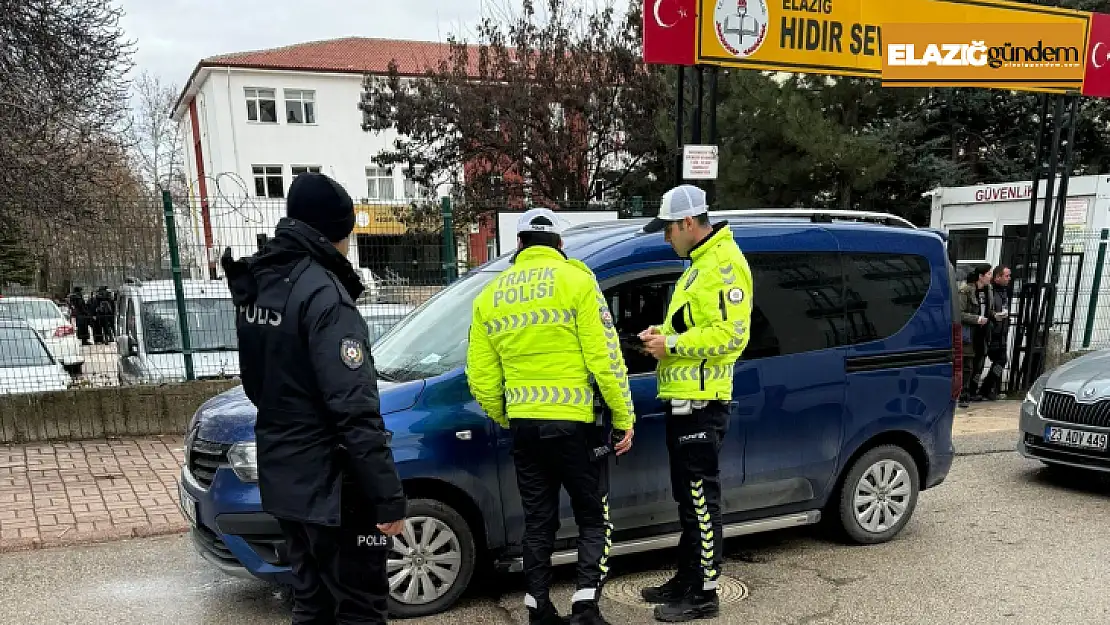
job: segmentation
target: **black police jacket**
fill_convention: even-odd
[[[235,261],[228,248],[221,260],[236,305],[241,377],[246,394],[257,408],[256,435],[260,491],[263,509],[277,518],[333,526],[341,523],[341,510],[366,509],[377,523],[393,522],[405,517],[406,502],[380,411],[376,377],[369,350],[368,329],[354,302],[364,287],[351,265],[325,238],[307,224],[286,218],[279,221],[274,238],[253,256]],[[357,501],[342,502],[345,481],[358,484]]]

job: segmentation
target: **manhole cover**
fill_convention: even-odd
[[[604,596],[619,603],[635,607],[652,608],[653,606],[643,601],[641,594],[642,588],[661,585],[674,575],[674,571],[657,571],[652,572],[633,574],[606,581],[603,591]],[[747,598],[749,594],[747,586],[739,580],[726,576],[720,576],[718,593],[721,606],[737,603]]]

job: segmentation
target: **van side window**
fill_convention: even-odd
[[[849,342],[853,344],[884,339],[897,333],[909,322],[922,303],[930,287],[931,273],[928,262],[924,257],[910,254],[869,253],[865,254],[845,254],[843,258],[845,271],[847,311],[849,328]]]
[[[604,294],[608,302],[615,326],[620,336],[635,336],[651,325],[661,324],[665,319],[667,307],[676,283],[681,274],[677,272],[668,272],[623,283],[605,290]],[[624,348],[623,353],[629,374],[652,373],[656,368],[657,362],[653,356]]]
[[[844,345],[846,338],[843,299],[843,278],[837,253],[752,253],[746,254],[753,276],[754,298],[749,343],[742,357],[747,360],[801,353]]]

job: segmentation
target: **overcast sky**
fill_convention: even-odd
[[[136,70],[147,70],[169,83],[183,85],[200,59],[219,54],[274,47],[315,40],[357,36],[442,41],[450,34],[472,29],[481,12],[481,0],[118,0],[126,13],[122,24],[136,44]]]

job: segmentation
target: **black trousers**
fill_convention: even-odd
[[[386,565],[392,540],[377,530],[373,520],[344,504],[341,527],[333,527],[282,520],[278,520],[287,543],[288,555],[294,579],[293,593],[294,603],[292,624],[297,625],[381,625],[387,623],[387,597],[389,592]]]
[[[592,424],[534,419],[515,419],[510,422],[513,441],[512,451],[525,519],[523,542],[523,559],[527,590],[525,602],[529,608],[542,609],[549,601],[549,589],[552,581],[551,558],[558,529],[560,489],[565,487],[570,499],[579,533],[578,541],[577,590],[572,601],[596,601],[608,570],[607,558],[611,545],[611,525],[608,512],[608,455],[596,460],[591,454],[592,449],[604,443],[601,430]]]
[[[999,390],[1000,382],[1006,366],[1008,362],[1008,356],[1005,344],[989,346],[985,356],[990,360],[991,366],[979,389],[979,394],[983,396],[988,396],[996,394]]]
[[[700,581],[702,591],[715,591],[723,562],[723,523],[721,511],[721,490],[719,464],[719,455],[729,424],[729,408],[725,402],[713,401],[703,408],[684,415],[668,414],[666,424],[666,442],[669,455],[672,492],[678,505],[681,528],[678,575],[680,579],[694,586]]]

